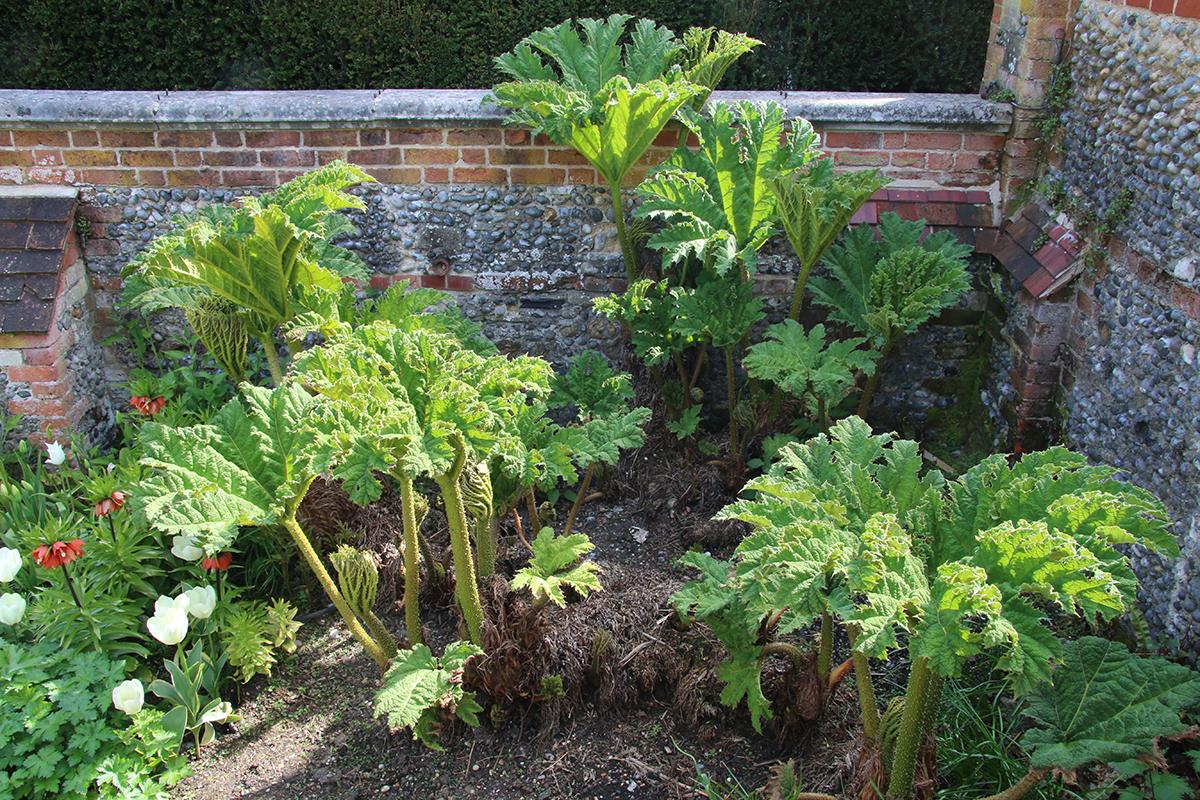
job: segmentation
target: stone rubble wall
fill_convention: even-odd
[[[1143,583],[1143,604],[1151,629],[1165,645],[1182,653],[1200,654],[1200,357],[1200,288],[1195,271],[1200,259],[1200,1],[1164,0],[1118,3],[1083,0],[1064,21],[1070,27],[1067,52],[1072,86],[1061,121],[1061,139],[1043,179],[1048,195],[1066,195],[1057,202],[1088,239],[1083,275],[1063,291],[1037,303],[1017,294],[1008,304],[1007,336],[1023,338],[1013,350],[1041,363],[1061,365],[1060,385],[1037,386],[1057,405],[1059,434],[1065,443],[1095,461],[1115,465],[1126,478],[1160,496],[1169,508],[1183,553],[1176,561],[1135,553],[1135,565]],[[990,390],[994,404],[1013,389],[1002,372]]]
[[[1070,53],[1072,89],[1068,110],[1063,116],[1062,160],[1049,176],[1064,183],[1086,208],[1101,217],[1124,197],[1129,206],[1115,225],[1115,232],[1139,254],[1152,260],[1184,282],[1196,286],[1200,247],[1200,20],[1134,9],[1096,0],[1087,0],[1077,9]]]
[[[1062,410],[1065,442],[1091,459],[1117,466],[1131,481],[1152,491],[1167,504],[1183,554],[1172,563],[1155,556],[1135,555],[1135,565],[1142,580],[1143,599],[1152,630],[1183,652],[1200,655],[1200,355],[1200,304],[1179,303],[1179,282],[1117,240],[1109,247],[1106,265],[1094,276],[1080,282],[1075,300],[1077,306],[1071,342],[1064,355],[1069,365]]]
[[[474,91],[188,92],[0,92],[0,181],[74,184],[81,187],[81,216],[88,224],[85,251],[102,338],[119,332],[120,270],[180,212],[268,189],[318,165],[340,158],[360,165],[381,182],[362,189],[368,210],[354,216],[361,234],[345,244],[360,253],[372,269],[371,286],[379,290],[399,281],[452,291],[456,302],[507,350],[535,352],[560,362],[583,347],[598,347],[612,354],[619,337],[614,327],[592,311],[592,298],[624,288],[624,273],[608,195],[591,167],[570,149],[501,125],[503,114]],[[996,175],[1010,116],[1008,107],[969,96],[823,93],[717,92],[714,100],[775,101],[813,122],[837,165],[849,169],[877,167],[896,181],[861,212],[857,221],[874,223],[885,210],[927,219],[986,250],[996,223]],[[885,377],[885,386],[896,389],[889,418],[952,402],[957,366],[984,302],[974,293],[959,311],[912,340],[912,359],[900,359]],[[777,239],[765,248],[759,283],[769,308],[779,312],[790,291],[793,263],[785,242]],[[116,402],[133,360],[120,343],[108,348],[108,379]],[[677,143],[678,132],[667,130],[628,179],[630,187]]]

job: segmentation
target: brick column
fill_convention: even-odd
[[[30,186],[0,189],[0,394],[6,414],[22,416],[24,423],[17,432],[56,439],[75,429],[94,440],[107,436],[114,419],[103,381],[101,353],[92,336],[92,309],[86,269],[74,225],[76,205],[75,190],[62,187]]]
[[[1045,115],[1044,107],[1052,71],[1065,46],[1073,0],[995,0],[988,50],[981,90],[984,97],[1008,96],[1014,105],[1013,125],[1001,159],[1000,188],[1004,210],[1015,211],[1010,206],[1028,193],[1023,191],[1037,177],[1040,124]]]

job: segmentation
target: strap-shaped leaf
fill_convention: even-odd
[[[238,525],[270,525],[292,510],[309,484],[328,464],[329,446],[312,426],[315,398],[301,387],[289,384],[273,390],[243,384],[240,397],[233,399],[206,425],[176,428],[151,423],[143,427],[144,463],[153,473],[146,481],[145,512],[153,524],[164,531],[189,534],[210,555],[228,548],[236,537]]]
[[[1188,668],[1157,657],[1137,657],[1119,643],[1096,637],[1086,637],[1063,645],[1062,662],[1054,671],[1053,680],[1030,697],[1024,711],[1036,726],[1023,735],[1022,744],[1029,752],[1033,768],[1070,770],[1090,764],[1103,764],[1154,754],[1156,739],[1179,734],[1188,728],[1180,719],[1181,713],[1200,704],[1200,675]]]

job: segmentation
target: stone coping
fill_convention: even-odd
[[[398,90],[213,91],[182,92],[42,90],[0,90],[0,127],[17,128],[108,126],[183,128],[343,128],[347,127],[494,126],[503,120],[503,111],[483,101],[485,90],[404,89]],[[777,101],[793,116],[802,116],[817,124],[867,128],[914,127],[1007,131],[1011,120],[1011,106],[963,94],[933,94],[822,92],[720,91],[713,94],[715,100]]]

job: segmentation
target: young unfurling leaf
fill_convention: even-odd
[[[531,543],[532,555],[529,564],[518,571],[512,581],[512,589],[529,589],[539,606],[551,601],[563,608],[567,603],[562,589],[569,588],[585,597],[593,590],[599,591],[602,587],[598,577],[599,566],[592,562],[581,559],[595,547],[585,534],[572,534],[565,536],[556,536],[551,528],[545,526]]]

